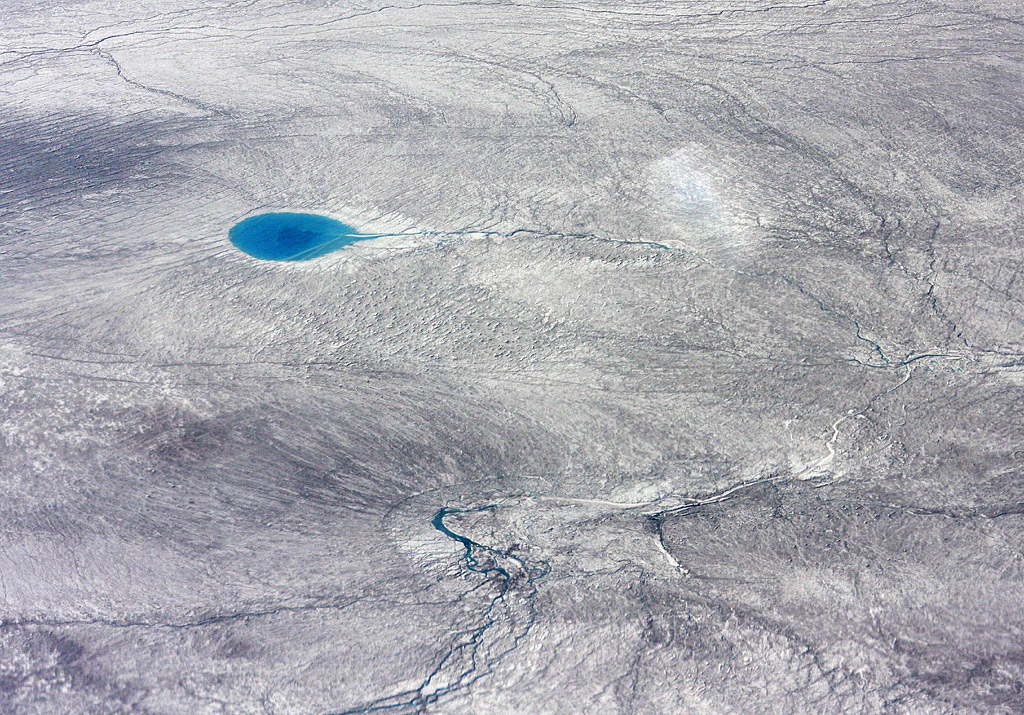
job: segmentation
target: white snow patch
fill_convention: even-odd
[[[668,233],[660,242],[667,246],[691,251],[714,263],[732,265],[748,259],[764,238],[760,215],[741,194],[741,179],[729,177],[730,169],[725,165],[716,166],[704,158],[700,149],[690,146],[654,163],[651,170],[651,190]]]

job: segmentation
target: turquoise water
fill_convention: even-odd
[[[364,234],[349,225],[321,215],[304,213],[275,212],[252,216],[237,223],[229,231],[230,242],[236,247],[249,255],[263,260],[290,261],[309,260],[343,248],[355,242],[379,237],[379,234]]]

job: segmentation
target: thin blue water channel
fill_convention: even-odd
[[[341,249],[355,242],[379,237],[384,234],[364,234],[349,225],[325,216],[307,213],[275,212],[256,215],[238,222],[229,231],[230,242],[237,248],[249,255],[259,259],[278,261],[295,261],[310,260]]]

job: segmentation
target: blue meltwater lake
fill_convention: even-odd
[[[290,261],[309,260],[343,248],[355,242],[379,237],[381,234],[364,234],[349,225],[322,215],[303,213],[277,212],[256,215],[245,219],[234,225],[229,232],[230,242],[237,248],[249,255],[263,260]]]

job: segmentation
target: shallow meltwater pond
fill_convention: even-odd
[[[322,215],[305,213],[276,212],[256,215],[245,219],[234,225],[229,232],[230,242],[237,248],[249,255],[263,260],[290,261],[309,260],[343,248],[355,242],[379,237],[381,234],[364,234],[349,225]]]

